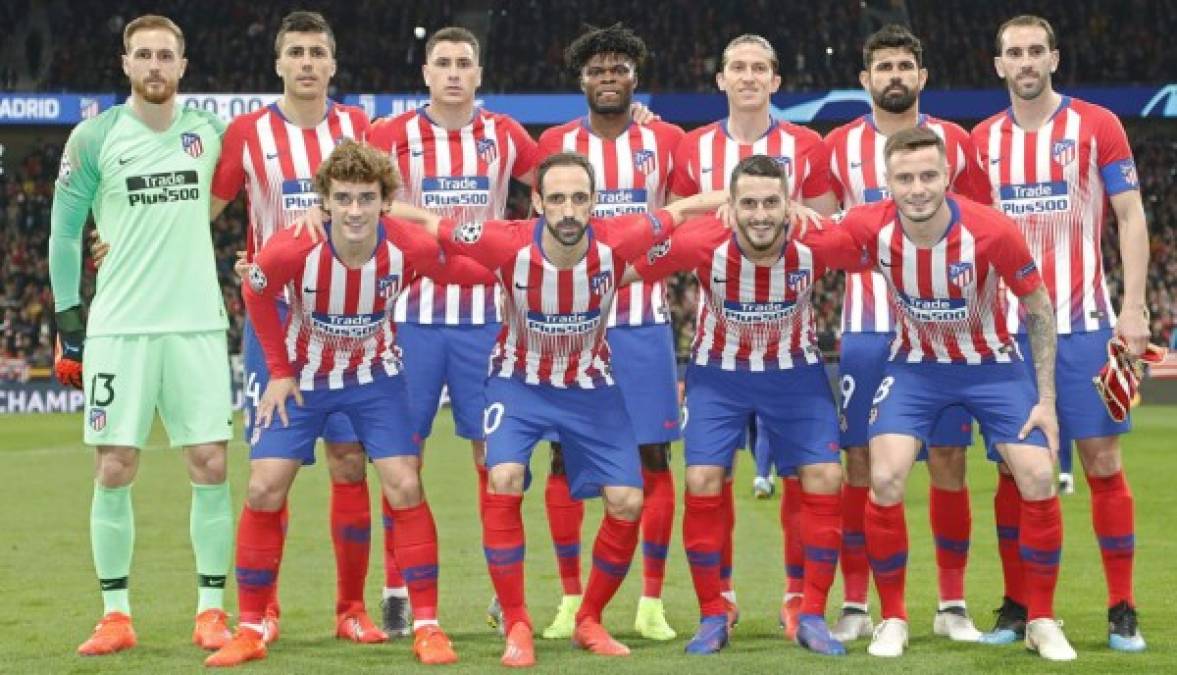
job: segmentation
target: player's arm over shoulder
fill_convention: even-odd
[[[633,281],[639,278],[646,281],[654,281],[678,272],[692,270],[699,265],[704,263],[716,246],[732,234],[715,216],[702,216],[687,220],[668,238],[658,242],[647,248],[644,254],[632,260],[631,272],[627,272],[628,281]]]
[[[317,242],[313,241],[308,231],[304,231],[296,235],[292,228],[285,228],[278,231],[266,241],[256,255],[243,285],[243,291],[247,289],[260,296],[276,297],[281,294],[283,288],[303,266],[309,251],[316,246]]]

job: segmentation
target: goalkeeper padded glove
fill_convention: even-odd
[[[83,389],[83,347],[85,339],[85,325],[79,305],[55,314],[57,333],[54,364],[56,377],[61,384],[79,389]]]
[[[1107,344],[1108,361],[1093,379],[1093,383],[1105,405],[1110,417],[1118,423],[1125,420],[1136,396],[1140,383],[1144,376],[1144,363],[1159,363],[1165,359],[1166,349],[1149,344],[1144,353],[1139,357],[1132,355],[1122,340],[1113,337]]]

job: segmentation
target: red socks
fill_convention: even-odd
[[[238,588],[240,623],[261,624],[268,604],[273,601],[275,594],[275,585],[281,560],[285,537],[285,532],[282,523],[283,511],[255,511],[245,505],[238,526],[235,563]]]
[[[935,545],[939,588],[939,598],[940,602],[964,601],[965,595],[964,589],[972,522],[969,491],[966,487],[958,491],[943,490],[931,486],[929,498],[929,516]]]
[[[800,531],[803,544],[804,570],[804,595],[801,613],[823,617],[830,587],[834,579],[841,540],[841,494],[825,495],[802,493],[801,498]]]
[[[603,609],[613,597],[626,575],[636,549],[639,535],[639,522],[623,520],[606,514],[603,519],[594,544],[591,570],[581,606],[576,617],[577,624],[587,618],[600,622]]]
[[[868,601],[869,575],[869,567],[867,557],[864,518],[869,489],[866,485],[861,487],[844,484],[842,506],[842,540],[841,565],[844,587],[844,602],[865,609]]]
[[[1134,498],[1121,471],[1106,477],[1087,476],[1092,498],[1092,519],[1101,553],[1108,589],[1108,606],[1113,606],[1123,601],[1135,607],[1133,594],[1134,528]]]
[[[643,597],[661,598],[670,538],[673,528],[675,501],[673,475],[669,470],[653,471],[643,469],[644,493],[644,504],[641,519],[641,525],[643,560]]]
[[[406,584],[397,562],[395,553],[396,547],[395,542],[393,509],[386,498],[382,498],[382,506],[384,537],[384,557],[385,579],[384,587],[388,589],[404,588]]]
[[[801,594],[804,589],[805,558],[801,527],[802,511],[802,491],[799,479],[794,476],[781,479],[783,496],[780,507],[780,520],[783,532],[783,539],[786,580],[786,594]]]
[[[580,550],[581,532],[584,516],[584,503],[571,497],[566,475],[549,474],[545,492],[545,504],[550,532],[555,548],[558,568],[564,595],[582,595],[580,568]]]
[[[700,606],[701,616],[721,616],[726,613],[721,593],[720,570],[725,528],[726,511],[723,504],[723,495],[707,496],[686,494],[684,501],[683,539],[690,571]]]
[[[905,601],[905,577],[909,546],[903,502],[888,506],[881,506],[868,498],[865,516],[866,546],[868,559],[874,578],[881,605],[881,615],[883,619],[896,618],[907,620]]]
[[[1053,600],[1061,556],[1062,526],[1059,500],[1056,496],[1045,500],[1033,501],[1022,500],[1020,532],[1018,541],[1024,572],[1024,584],[1028,620],[1053,617]]]
[[[1024,574],[1019,548],[1020,529],[1022,505],[1021,496],[1013,476],[999,473],[997,489],[994,498],[994,509],[999,550],[1004,580],[1004,595],[1013,601],[1025,606]]]
[[[354,607],[362,607],[364,603],[364,590],[370,554],[371,514],[368,486],[366,480],[353,483],[331,483],[330,518],[331,536],[337,565],[337,589],[336,614],[341,614]]]
[[[731,479],[727,478],[723,484],[721,494],[723,514],[722,529],[723,537],[720,566],[720,577],[721,591],[730,592],[733,588],[731,579],[733,571],[735,515],[734,510],[734,498]]]
[[[522,622],[528,626],[532,625],[525,605],[524,574],[525,537],[521,511],[522,495],[486,494],[483,518],[483,548],[493,586],[503,611],[505,628],[508,633],[515,623]]]
[[[416,506],[392,510],[396,533],[395,542],[397,559],[400,563],[403,576],[407,584],[413,614],[416,621],[437,619],[438,578],[439,574],[437,535],[434,519],[427,502],[423,501]]]

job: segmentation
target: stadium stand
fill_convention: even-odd
[[[828,3],[802,4],[755,0],[736,3],[699,3],[687,0],[646,3],[606,0],[593,5],[600,24],[619,20],[639,28],[654,52],[642,75],[643,88],[652,91],[713,91],[717,59],[725,41],[756,26],[779,50],[785,90],[855,86],[861,64],[860,39],[886,21],[908,22],[925,43],[932,86],[942,89],[996,86],[991,64],[994,26],[1020,12],[1034,12],[1050,18],[1060,36],[1083,36],[1082,49],[1068,49],[1056,77],[1057,85],[1160,82],[1177,72],[1177,51],[1166,47],[1166,37],[1177,32],[1177,0],[1137,0],[1115,3],[1092,0],[1003,0],[981,3],[944,3],[931,0],[840,0]],[[424,41],[411,35],[417,25],[431,31],[455,20],[477,18],[486,31],[483,92],[566,90],[571,84],[562,62],[562,49],[583,27],[584,13],[545,10],[546,3],[535,0],[388,4],[364,0],[345,3],[311,3],[322,9],[340,33],[340,70],[333,85],[343,92],[421,90],[420,65]],[[280,84],[268,68],[241,69],[241,63],[267,63],[272,57],[272,28],[286,11],[307,6],[296,2],[253,3],[240,0],[212,3],[122,1],[115,3],[47,3],[55,27],[52,42],[39,47],[47,64],[31,88],[43,91],[102,91],[122,89],[125,83],[117,58],[118,37],[126,19],[151,10],[171,16],[185,29],[191,53],[201,55],[191,65],[184,84],[189,91],[270,91]],[[20,25],[21,8],[44,4],[18,1],[9,4],[10,25]]]

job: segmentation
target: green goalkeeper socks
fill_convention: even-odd
[[[108,488],[96,483],[92,502],[90,527],[92,552],[96,571],[102,591],[105,614],[115,611],[130,615],[128,580],[134,545],[135,531],[130,485],[118,488]]]
[[[211,609],[223,609],[223,600],[226,577],[230,562],[233,534],[233,524],[229,486],[227,482],[214,485],[192,484],[192,497],[190,517],[190,534],[196,561],[196,569],[198,581],[198,613]]]

